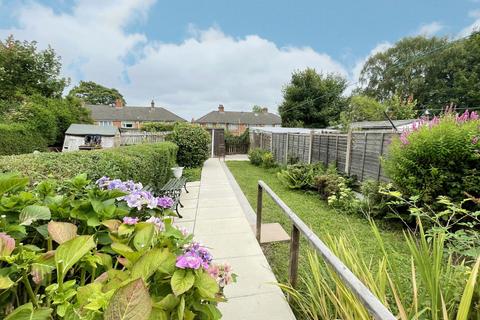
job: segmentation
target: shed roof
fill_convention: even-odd
[[[260,125],[276,125],[281,124],[281,120],[280,116],[272,113],[266,112],[258,112],[228,111],[213,111],[196,120],[195,122],[200,123],[222,123],[237,124]]]
[[[387,120],[383,121],[367,121],[355,122],[351,123],[350,127],[353,129],[392,129],[392,127],[391,123]],[[416,121],[418,120],[414,119],[407,119],[405,120],[392,120],[393,123],[397,128],[403,126],[411,124]]]
[[[175,122],[185,122],[186,120],[164,108],[160,107],[146,107],[126,106],[119,108],[113,106],[103,105],[86,105],[86,108],[90,110],[93,119],[97,121],[101,120],[122,121],[152,121]]]
[[[118,133],[118,129],[116,127],[112,126],[102,126],[86,124],[71,124],[69,128],[67,129],[66,134],[69,135],[93,135],[110,136],[114,136]]]
[[[303,128],[281,127],[276,127],[266,126],[264,127],[250,127],[250,131],[258,132],[279,133],[303,134],[310,134],[312,131],[316,133],[334,133],[339,132],[339,130],[333,129],[308,128]]]

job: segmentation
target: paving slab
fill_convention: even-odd
[[[226,262],[232,265],[234,272],[238,274],[238,282],[227,287],[224,292],[230,301],[218,304],[225,320],[252,320],[261,319],[290,320],[295,318],[280,288],[276,284],[276,279],[256,239],[251,227],[253,211],[232,176],[225,164],[218,159],[213,158],[206,161],[202,170],[201,180],[198,186],[198,195],[182,194],[181,199],[185,207],[179,210],[185,219],[175,219],[175,223],[193,231],[195,239],[209,248],[216,262]]]

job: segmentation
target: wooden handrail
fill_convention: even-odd
[[[292,230],[290,246],[289,275],[290,284],[294,287],[297,285],[298,272],[299,242],[300,234],[303,234],[309,242],[323,258],[333,269],[341,279],[359,299],[363,305],[376,320],[396,320],[396,318],[381,302],[343,263],[321,240],[271,189],[264,181],[260,180],[258,182],[257,206],[256,229],[256,234],[257,240],[260,244],[263,200],[263,192],[264,190],[282,210],[292,223]]]

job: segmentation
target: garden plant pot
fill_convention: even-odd
[[[173,173],[174,177],[178,179],[179,178],[182,176],[184,167],[174,167],[170,169],[174,172]]]

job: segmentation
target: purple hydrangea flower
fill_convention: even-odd
[[[172,207],[174,202],[172,198],[165,196],[163,197],[161,197],[157,198],[157,206],[162,208],[167,209]]]
[[[187,268],[196,269],[203,267],[204,269],[208,269],[213,258],[207,249],[198,243],[193,243],[186,247],[183,254],[177,258],[176,266],[183,269]]]
[[[203,260],[193,252],[187,252],[182,255],[177,257],[176,263],[176,267],[183,269],[189,268],[190,269],[198,269],[202,266]]]
[[[151,223],[157,226],[160,231],[164,231],[165,230],[165,226],[161,218],[153,216],[146,220],[146,222]]]
[[[124,217],[123,219],[123,223],[129,225],[134,225],[138,223],[139,219],[140,218],[134,217]]]

